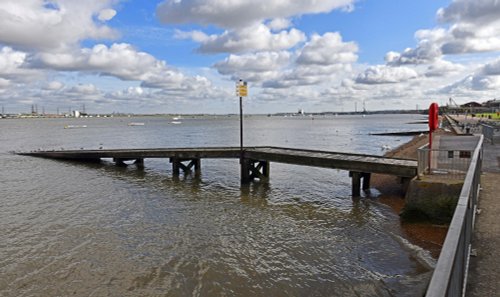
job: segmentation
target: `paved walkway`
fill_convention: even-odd
[[[482,190],[479,197],[478,208],[482,211],[476,217],[476,223],[472,241],[472,248],[476,250],[478,256],[470,258],[470,265],[466,296],[500,296],[500,221],[499,217],[500,213],[500,144],[493,145],[485,140],[483,150],[484,154],[483,165],[483,173],[481,177],[481,184]]]
[[[479,207],[481,212],[476,218],[476,223],[471,247],[477,251],[477,257],[470,257],[470,265],[466,296],[500,296],[500,222],[499,218],[500,210],[500,173],[486,172],[481,176],[481,186],[483,189],[480,194]]]

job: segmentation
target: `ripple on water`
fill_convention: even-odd
[[[190,175],[173,178],[168,160],[147,160],[143,170],[138,170],[133,166],[118,168],[109,163],[84,165],[77,163],[22,157],[0,152],[2,186],[0,190],[2,222],[0,234],[0,296],[152,296],[156,295],[177,296],[331,296],[333,291],[337,296],[399,296],[409,292],[424,270],[410,250],[397,239],[401,232],[396,215],[372,198],[353,200],[349,197],[349,180],[347,172],[277,164],[271,164],[271,183],[257,183],[246,186],[240,186],[238,160],[203,160],[201,177]],[[238,135],[227,132],[239,126],[237,121],[194,121],[188,125],[169,126],[160,118],[152,118],[142,130],[124,128],[119,119],[96,119],[85,123],[90,128],[61,130],[67,120],[26,122],[2,121],[1,125],[12,125],[5,132],[10,143],[0,142],[2,152],[21,148],[26,150],[52,146],[95,147],[102,143],[105,147],[146,146],[228,145],[238,142]],[[369,151],[363,135],[367,128],[355,121],[339,123],[337,119],[311,122],[276,119],[273,123],[249,120],[248,127],[260,135],[249,134],[249,143],[326,149],[351,147]],[[351,130],[356,131],[357,139],[346,139]],[[341,133],[336,134],[331,127],[338,127]]]

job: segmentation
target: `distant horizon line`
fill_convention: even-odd
[[[384,110],[362,111],[330,111],[308,112],[286,112],[264,113],[244,113],[245,116],[255,115],[258,116],[307,116],[311,115],[315,116],[328,115],[345,115],[378,114],[416,114],[425,113],[426,109],[417,110],[413,109],[399,109],[395,110]],[[84,113],[80,112],[80,116],[231,116],[233,115],[238,117],[239,113],[140,113],[122,112],[100,113]],[[60,114],[52,113],[5,113],[4,116],[11,116],[40,117],[44,116],[63,117],[70,115],[69,113],[58,113]]]

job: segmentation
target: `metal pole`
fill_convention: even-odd
[[[240,148],[241,158],[243,158],[243,109],[242,98],[240,95],[240,102],[239,100],[240,108]]]
[[[432,173],[431,168],[432,152],[432,129],[429,129],[429,151],[428,158],[429,156],[428,165],[428,173],[430,174]]]

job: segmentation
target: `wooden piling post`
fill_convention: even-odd
[[[178,176],[180,173],[180,167],[179,165],[180,161],[176,158],[170,158],[170,163],[172,163],[172,172],[174,176]]]
[[[201,159],[197,158],[198,159],[193,159],[192,161],[194,164],[195,174],[197,175],[201,174]]]
[[[362,189],[365,191],[368,191],[370,189],[370,185],[371,173],[362,173],[363,181],[362,185]]]
[[[113,158],[113,162],[114,161],[116,166],[124,167],[128,165],[125,162],[124,164],[124,160],[120,158]]]
[[[200,174],[201,168],[201,162],[200,158],[190,159],[189,159],[170,158],[170,163],[172,163],[172,170],[174,175],[179,175],[180,173],[181,168],[185,174],[191,172],[193,166],[195,170],[195,174]],[[184,165],[186,164],[182,163],[187,161],[189,161],[189,165]]]
[[[248,183],[252,181],[257,178],[261,181],[266,181],[269,177],[270,166],[268,161],[260,161],[249,159],[244,158],[240,159],[241,169],[241,181],[243,184]]]
[[[246,158],[240,158],[241,179],[241,183],[244,184],[250,183],[251,181],[252,180],[250,167],[254,165],[251,164],[251,160]]]
[[[361,173],[359,172],[350,172],[349,174],[352,179],[352,196],[355,197],[360,197],[361,179]]]
[[[263,162],[262,174],[267,178],[269,178],[270,174],[270,162],[268,161],[260,161]]]
[[[134,165],[135,163],[137,167],[142,168],[144,167],[144,159],[140,158],[139,158],[135,160]]]
[[[407,189],[408,190],[410,183],[412,179],[407,177],[402,177],[400,178],[400,182],[402,185],[403,190],[406,194]]]
[[[261,181],[267,181],[269,178],[269,161],[255,161],[253,166],[250,168],[252,173],[252,178],[257,178]],[[257,164],[256,166],[254,165]]]

